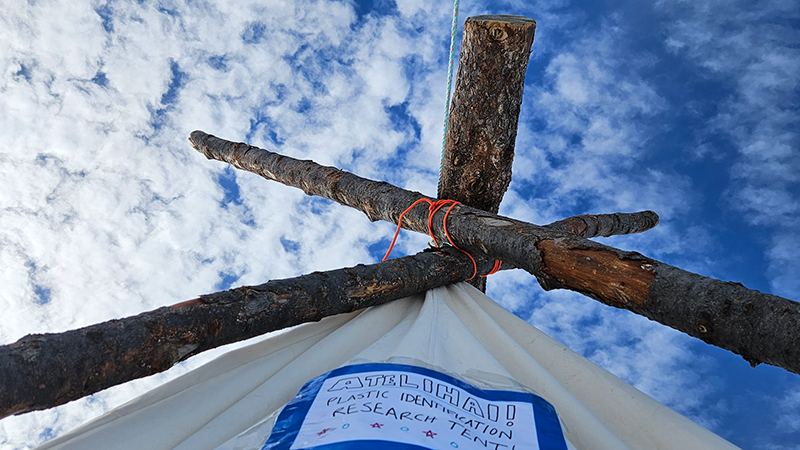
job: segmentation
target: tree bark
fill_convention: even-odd
[[[470,17],[465,22],[456,84],[450,111],[443,164],[438,189],[438,198],[455,200],[478,209],[496,213],[511,180],[513,156],[526,72],[536,24],[534,20],[518,16],[499,15]]]
[[[271,281],[258,286],[243,287],[207,295],[168,307],[63,333],[29,335],[12,344],[0,347],[0,417],[54,407],[121,383],[167,370],[177,363],[206,350],[302,323],[320,320],[327,316],[354,311],[423,292],[433,288],[464,280],[472,275],[474,265],[465,255],[451,248],[433,250],[376,264],[314,273],[295,278]],[[485,259],[477,259],[481,270],[488,271],[493,263]]]
[[[624,308],[679,330],[713,345],[735,352],[752,364],[767,363],[800,374],[800,303],[745,288],[741,283],[725,282],[691,273],[633,252],[628,252],[600,244],[569,232],[527,223],[462,205],[455,208],[449,216],[447,228],[456,245],[472,254],[507,262],[536,276],[541,286],[547,290],[562,288],[576,291],[614,307]],[[385,220],[396,224],[400,213],[416,200],[428,197],[381,182],[369,180],[334,168],[321,166],[311,161],[300,161],[241,143],[229,142],[196,130],[190,137],[191,144],[209,159],[217,159],[276,181],[303,189],[307,194],[321,196],[364,212],[370,220]],[[418,207],[406,214],[402,227],[427,234],[427,208]],[[440,211],[433,222],[436,237],[444,237],[442,222],[444,213]]]
[[[515,141],[527,67],[536,25],[534,20],[519,16],[499,15],[469,17],[465,22],[456,83],[449,117],[443,158],[438,188],[438,198],[451,199],[479,209],[496,213],[511,180]],[[486,289],[486,278],[477,277],[468,282],[484,293]]]
[[[547,228],[565,231],[587,238],[600,236],[607,237],[614,235],[623,235],[643,232],[653,228],[659,223],[659,216],[654,211],[644,211],[633,213],[621,213],[592,215],[588,214],[571,217],[546,225]]]

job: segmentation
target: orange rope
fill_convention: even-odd
[[[493,268],[487,274],[481,275],[479,276],[482,277],[488,277],[488,276],[498,272],[500,269],[503,261],[497,260],[496,259]]]
[[[396,231],[391,244],[385,256],[383,257],[382,262],[386,260],[392,251],[394,245],[399,234],[401,227],[402,220],[405,214],[409,212],[412,209],[418,204],[426,200],[429,203],[433,203],[429,200],[424,198],[416,201],[403,212],[399,217],[397,230]],[[430,228],[430,222],[429,224],[429,230]]]
[[[398,220],[398,226],[389,248],[385,256],[383,257],[382,262],[388,258],[394,246],[400,231],[403,217],[417,205],[422,202],[429,202],[428,230],[431,237],[438,248],[440,245],[433,232],[433,220],[435,213],[448,204],[451,204],[445,213],[443,220],[443,226],[446,237],[452,246],[468,256],[472,262],[474,267],[472,276],[467,281],[472,280],[477,275],[477,264],[474,258],[467,252],[459,248],[453,241],[447,229],[447,218],[454,207],[460,204],[460,202],[444,199],[434,202],[428,199],[423,198],[416,201],[404,211],[401,214]],[[500,270],[502,262],[496,259],[494,265],[491,271],[484,275],[480,275],[480,277],[486,277],[495,273]]]

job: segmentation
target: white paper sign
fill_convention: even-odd
[[[401,449],[417,448],[443,450],[462,449],[567,450],[555,411],[549,403],[530,393],[494,390],[482,390],[447,375],[421,367],[393,364],[363,364],[338,369],[309,382],[281,414],[263,450],[292,449],[351,449],[366,448]]]

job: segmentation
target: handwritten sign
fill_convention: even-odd
[[[566,445],[555,410],[547,401],[535,395],[523,392],[479,389],[451,376],[422,367],[397,364],[362,364],[340,368],[309,381],[280,414],[270,436],[261,450],[342,449],[424,449],[447,450],[457,449],[528,450],[566,450]]]

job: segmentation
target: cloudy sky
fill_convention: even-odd
[[[187,136],[195,129],[341,168],[434,196],[436,188],[452,4],[449,0],[303,1],[62,1],[3,1],[0,20],[0,344],[12,343],[27,333],[61,331],[134,314],[234,286],[380,260],[394,229],[388,224],[371,224],[362,214],[205,159],[188,145]],[[515,14],[537,19],[538,25],[527,75],[512,183],[499,212],[527,221],[545,223],[576,214],[652,209],[661,215],[661,225],[645,234],[603,240],[692,271],[798,300],[800,204],[800,7],[795,0],[519,1],[462,0],[459,31],[468,15]],[[773,367],[750,368],[741,358],[624,311],[618,311],[571,292],[542,292],[531,275],[509,270],[491,277],[488,293],[508,309],[650,395],[745,449],[800,450],[800,377]],[[208,360],[218,349],[157,376],[123,385],[62,407],[0,420],[0,449],[28,449]],[[425,246],[425,237],[403,233],[394,254],[413,253]]]

